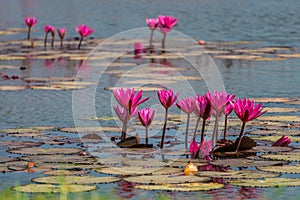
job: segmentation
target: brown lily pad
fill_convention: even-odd
[[[224,185],[223,184],[210,182],[211,183],[192,183],[176,184],[172,184],[154,185],[137,185],[134,187],[138,189],[151,190],[156,190],[169,191],[188,192],[203,191],[207,191],[211,190],[220,189],[224,187]]]
[[[242,158],[238,159],[229,159],[215,160],[210,162],[210,164],[222,166],[240,167],[253,167],[264,166],[268,166],[279,165],[284,164],[284,162],[278,161],[258,160],[253,160]]]
[[[24,90],[28,88],[27,86],[23,86],[11,85],[1,85],[0,88],[0,92],[1,90],[4,91],[11,91],[20,90]]]
[[[260,116],[258,119],[262,121],[268,121],[283,122],[300,122],[300,118],[299,116],[295,116],[289,115],[291,116]]]
[[[72,133],[89,132],[121,132],[121,129],[118,127],[108,127],[100,126],[102,127],[98,126],[100,127],[73,127],[65,128],[61,128],[60,131],[65,132]]]
[[[48,184],[28,184],[26,185],[16,186],[12,188],[12,190],[29,193],[67,193],[82,192],[86,192],[94,190],[98,189],[97,188],[96,186],[86,185],[65,185],[59,186]]]
[[[42,127],[42,126],[40,127],[32,127],[16,128],[12,128],[0,130],[0,132],[1,132],[9,134],[26,133],[38,133],[43,132],[49,130],[54,130],[57,128],[52,126],[48,126]]]
[[[231,185],[247,187],[285,187],[289,186],[293,187],[296,186],[300,186],[300,179],[292,178],[267,178],[263,179],[258,179],[260,180],[252,179],[242,179],[232,180],[228,183]]]
[[[7,141],[0,141],[0,145],[5,146],[7,146],[8,149],[22,148],[29,147],[35,147],[40,146],[44,144],[44,142],[31,142],[19,141],[15,141],[9,140]]]
[[[73,171],[69,170],[48,170],[50,171],[46,171],[42,173],[46,175],[61,176],[69,176],[80,175],[80,176],[88,174],[90,172],[87,170],[71,170]]]
[[[81,149],[73,148],[44,148],[33,147],[29,148],[22,148],[18,149],[8,150],[9,153],[21,154],[28,155],[54,155],[61,154],[65,155],[70,154],[77,154],[82,151]]]
[[[256,169],[263,171],[269,172],[282,173],[296,174],[300,174],[300,166],[298,163],[297,165],[289,166],[283,165],[285,166],[273,166],[259,167]]]
[[[286,161],[292,162],[293,161],[300,162],[300,152],[298,151],[291,151],[293,152],[289,152],[278,154],[265,154],[260,156],[261,158],[272,159],[270,160]]]

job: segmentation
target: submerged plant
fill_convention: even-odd
[[[266,112],[262,110],[262,103],[260,103],[255,106],[254,100],[246,99],[247,98],[242,99],[238,98],[236,102],[234,104],[234,110],[239,119],[242,121],[242,126],[238,140],[238,143],[236,148],[236,152],[237,152],[240,146],[241,141],[244,130],[246,123],[246,122],[251,121],[255,119],[260,116]]]
[[[84,37],[86,37],[90,35],[95,31],[88,26],[86,25],[79,25],[75,27],[76,33],[77,31],[80,35],[81,36],[80,41],[78,45],[78,50],[80,49],[81,45],[82,42]]]
[[[148,100],[149,98],[142,99],[141,100],[143,91],[142,90],[140,91],[135,95],[135,89],[133,88],[119,88],[121,89],[117,89],[113,90],[113,94],[115,98],[121,107],[122,106],[126,111],[126,116],[124,113],[125,118],[123,124],[121,139],[123,141],[126,139],[127,125],[131,115],[135,108],[140,104]]]
[[[160,148],[163,149],[165,133],[166,131],[167,122],[168,114],[168,110],[175,102],[176,101],[179,94],[178,92],[175,96],[173,90],[169,89],[171,90],[161,90],[157,92],[158,96],[159,99],[161,104],[162,104],[165,109],[165,117],[163,129],[163,133],[162,134]]]
[[[153,110],[150,108],[145,108],[138,111],[138,116],[139,120],[145,128],[146,130],[145,139],[145,143],[147,146],[148,142],[148,131],[149,127],[151,124],[156,114],[156,110],[151,111]]]
[[[29,18],[24,18],[24,20],[26,24],[28,27],[27,41],[28,40],[30,40],[30,35],[31,29],[36,23],[37,25],[37,19],[33,17],[27,17]]]
[[[195,106],[195,99],[192,97],[188,98],[181,99],[177,104],[176,104],[178,108],[187,114],[186,130],[185,137],[185,147],[187,150],[188,146],[188,135],[189,127],[190,115],[193,111]]]
[[[61,40],[60,47],[64,46],[63,45],[63,40],[65,36],[66,32],[66,28],[59,28],[58,30],[58,34]]]
[[[150,36],[149,45],[150,49],[152,47],[153,35],[154,30],[158,27],[159,23],[159,20],[157,18],[153,19],[154,18],[148,18],[147,17],[146,22],[151,32]]]
[[[48,33],[51,32],[52,38],[51,46],[53,47],[54,43],[55,29],[56,28],[50,25],[46,25],[44,28],[45,34],[44,46],[46,47]]]
[[[198,128],[198,124],[199,124],[201,117],[203,120],[202,127],[200,145],[204,139],[205,124],[207,119],[209,119],[211,115],[211,106],[210,102],[207,97],[207,95],[202,96],[198,95],[196,95],[195,100],[194,114],[198,117],[195,128],[193,140],[195,140],[196,134]]]
[[[167,33],[171,31],[171,30],[177,23],[178,19],[173,17],[174,16],[165,16],[159,15],[161,16],[158,16],[159,23],[158,26],[160,30],[163,34],[162,45],[162,49],[165,49],[165,42]]]

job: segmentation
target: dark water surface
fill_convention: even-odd
[[[160,14],[176,16],[179,20],[176,30],[196,39],[203,39],[209,41],[248,41],[255,42],[254,45],[265,47],[276,46],[284,46],[291,47],[295,52],[299,52],[300,28],[299,14],[300,2],[296,0],[245,0],[241,1],[235,0],[191,0],[187,1],[177,0],[162,0],[158,1],[150,0],[133,0],[129,1],[113,0],[109,1],[97,0],[84,1],[80,0],[65,1],[53,0],[49,1],[43,0],[0,0],[0,30],[11,28],[26,28],[23,18],[29,16],[35,16],[38,20],[38,24],[33,28],[32,37],[39,38],[44,37],[43,26],[47,24],[67,28],[67,38],[71,39],[78,36],[74,29],[74,25],[87,24],[95,30],[92,37],[99,38],[105,38],[133,28],[145,27],[145,17],[155,17]],[[299,58],[280,61],[233,61],[229,63],[222,60],[215,60],[221,74],[227,91],[242,97],[300,97],[300,62]],[[0,109],[0,128],[12,128],[22,126],[50,126],[67,127],[74,126],[72,107],[72,91],[55,91],[24,90],[20,91],[0,91],[1,100]],[[63,76],[68,77],[75,76],[77,63],[69,61],[69,66],[62,68],[58,66],[50,68],[45,67],[45,62],[40,60],[31,60],[31,69],[20,72],[18,76]],[[188,199],[202,197],[206,199],[222,199],[226,198],[241,199],[246,196],[250,198],[250,191],[240,191],[236,188],[228,188],[219,191],[204,193],[175,193],[179,199],[183,198]],[[256,189],[254,199],[296,199],[290,194],[300,195],[299,188],[267,189]],[[102,86],[96,96],[98,103],[95,107],[100,110],[106,108],[111,105],[102,105],[104,99],[110,96],[110,92],[103,90]],[[26,31],[20,34],[10,35],[0,35],[0,41],[13,40],[20,40],[26,38]],[[158,193],[132,190],[133,199],[145,198]],[[1,65],[22,65],[22,61],[0,61]],[[16,175],[15,179],[27,183],[31,177],[23,177]],[[112,184],[112,192],[118,194],[118,184]],[[1,179],[8,181],[11,175],[5,174]],[[4,85],[6,81],[0,80],[0,85]],[[6,155],[1,149],[0,155]],[[227,193],[232,190],[233,196]],[[11,73],[8,69],[5,73]],[[112,113],[104,113],[109,116]],[[172,196],[172,192],[166,194]]]

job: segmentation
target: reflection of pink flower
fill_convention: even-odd
[[[45,59],[45,64],[44,62],[45,66],[46,67],[54,67],[55,65],[55,59]]]
[[[137,42],[135,43],[134,44],[134,53],[135,57],[133,58],[137,59],[141,59],[142,58],[141,55],[143,53],[143,49],[142,44],[143,43]]]
[[[289,145],[291,142],[290,138],[284,135],[285,136],[283,136],[275,142],[272,146],[280,146],[284,147]]]

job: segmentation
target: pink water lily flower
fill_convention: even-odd
[[[198,124],[199,124],[201,117],[203,120],[202,127],[200,145],[204,139],[204,135],[206,119],[207,120],[210,118],[211,114],[211,105],[209,100],[207,97],[207,95],[202,96],[197,94],[195,98],[195,102],[194,113],[197,117],[198,116],[194,133],[194,139],[195,141],[196,133],[198,128]]]
[[[90,35],[95,31],[88,26],[86,25],[79,25],[75,27],[76,32],[78,32],[81,36],[80,43],[79,41],[78,49],[80,49],[81,44],[84,37],[86,37]]]
[[[66,28],[59,28],[58,31],[59,36],[61,40],[61,42],[60,46],[62,47],[63,43],[63,40],[65,36],[66,32]]]
[[[210,154],[212,147],[212,140],[203,140],[198,148],[197,153],[196,151],[195,155],[197,158],[201,158],[207,160],[211,160],[210,155]]]
[[[27,26],[28,26],[28,30],[27,39],[30,40],[30,36],[31,28],[32,27],[36,24],[37,24],[37,19],[33,17],[27,17],[29,18],[24,18],[24,20]]]
[[[46,48],[47,38],[48,33],[51,33],[52,37],[51,47],[52,46],[53,48],[54,43],[55,29],[55,27],[50,25],[47,25],[44,27],[45,35],[44,45]]]
[[[114,107],[113,107],[119,119],[124,123],[126,121],[127,113],[126,109],[125,109],[121,107],[121,109],[118,105],[114,105]],[[132,108],[131,113],[130,111],[131,115],[129,117],[130,120],[136,112],[137,110],[137,108]]]
[[[160,103],[164,106],[165,110],[165,118],[164,123],[162,136],[160,146],[161,149],[163,149],[165,133],[166,131],[167,122],[168,114],[168,110],[175,102],[176,101],[179,94],[178,92],[175,96],[173,89],[172,91],[171,89],[169,90],[161,90],[157,92]]]
[[[146,22],[148,26],[151,30],[155,30],[157,28],[159,24],[159,20],[156,18],[146,18]]]
[[[178,20],[179,19],[172,17],[174,16],[165,16],[159,15],[161,16],[158,16],[159,23],[158,26],[160,30],[163,34],[162,45],[162,49],[165,49],[165,42],[167,33],[177,24]]]
[[[148,144],[148,131],[149,127],[151,124],[156,114],[156,110],[151,111],[153,110],[150,108],[144,108],[139,111],[138,112],[138,116],[139,120],[146,129],[145,143]]]
[[[283,136],[275,142],[272,146],[280,146],[284,147],[289,145],[291,142],[290,138],[284,135],[285,136]]]
[[[240,145],[246,122],[253,120],[265,113],[267,111],[263,111],[262,104],[263,103],[260,103],[256,105],[255,104],[254,100],[246,99],[247,98],[241,99],[239,98],[235,101],[234,106],[234,110],[239,119],[242,121],[242,126],[240,134],[238,140],[238,144],[236,149],[236,153],[238,150]]]
[[[197,151],[199,148],[198,144],[195,140],[191,139],[190,144],[190,153],[191,157],[194,157],[194,155]]]
[[[189,127],[190,115],[193,111],[195,106],[195,99],[192,97],[188,98],[184,98],[177,102],[179,103],[176,103],[177,107],[187,114],[187,116],[186,131],[185,136],[185,147],[187,150],[188,146],[188,133]]]

